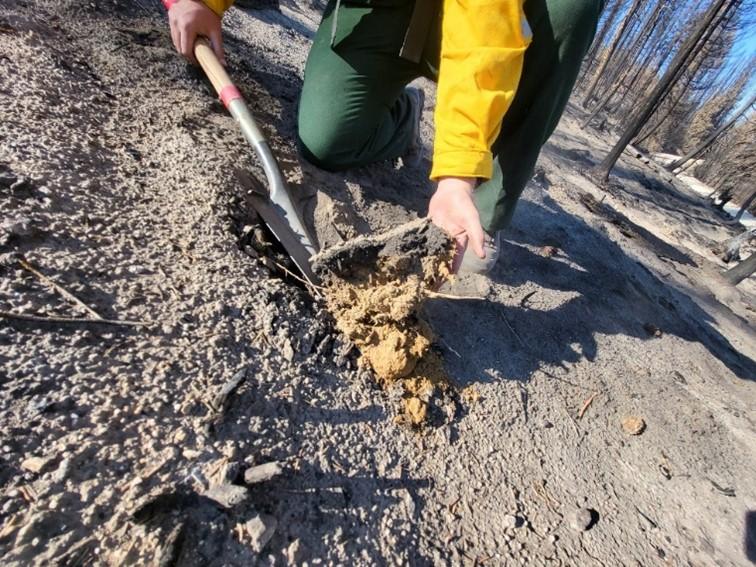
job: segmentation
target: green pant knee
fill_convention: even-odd
[[[297,138],[300,152],[306,160],[321,169],[332,172],[345,170],[352,166],[354,160],[346,149],[350,146],[344,138],[343,129],[334,124],[318,123],[310,118],[304,118],[300,115],[298,122]]]

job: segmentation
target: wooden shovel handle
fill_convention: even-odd
[[[219,61],[214,52],[209,41],[205,38],[198,38],[195,43],[194,48],[194,53],[197,60],[223,102],[227,107],[229,101],[234,98],[241,98],[241,95],[234,85],[231,79]]]
[[[219,96],[222,102],[231,115],[240,125],[243,135],[253,146],[256,152],[260,152],[259,144],[264,143],[265,138],[255,121],[245,102],[241,93],[233,83],[226,71],[217,58],[208,40],[202,36],[194,42],[194,55]]]

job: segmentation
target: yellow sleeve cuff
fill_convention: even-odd
[[[202,0],[205,5],[222,18],[224,13],[232,4],[234,0]]]
[[[442,177],[474,177],[487,180],[491,178],[493,171],[493,160],[491,152],[487,151],[465,150],[458,151],[447,151],[434,153],[433,164],[430,178],[436,180]]]

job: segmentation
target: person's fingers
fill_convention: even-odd
[[[189,34],[186,29],[181,29],[180,27],[179,34],[179,53],[186,58],[188,58],[188,50],[187,50]]]
[[[452,274],[456,274],[459,270],[461,266],[466,248],[468,244],[468,237],[466,233],[463,233],[455,237],[455,252],[452,261],[451,270]]]
[[[172,42],[176,51],[180,53],[180,45],[179,34],[176,26],[171,22],[170,30]]]
[[[466,228],[466,233],[469,238],[469,243],[476,255],[483,259],[485,258],[485,251],[484,247],[485,239],[485,233],[482,228],[479,221],[477,219],[468,221]]]
[[[183,56],[193,63],[197,62],[196,61],[194,55],[194,43],[196,38],[196,34],[192,31],[185,29],[181,34],[181,52]]]
[[[226,64],[223,46],[222,34],[220,29],[215,29],[210,32],[209,37],[212,47],[214,52],[221,64],[225,66]]]

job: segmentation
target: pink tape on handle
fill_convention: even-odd
[[[222,89],[219,94],[221,100],[225,107],[228,108],[231,101],[243,98],[241,93],[236,86],[232,85],[228,85]]]
[[[162,0],[162,2],[167,12],[171,9],[171,8],[178,0]]]

